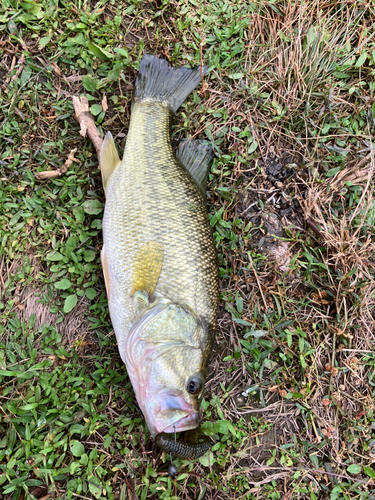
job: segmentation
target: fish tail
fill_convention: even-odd
[[[185,100],[188,95],[194,90],[201,80],[202,74],[204,75],[207,71],[207,67],[203,66],[202,68],[198,66],[193,68],[182,67],[176,68],[170,67],[167,61],[151,55],[146,54],[141,61],[139,70],[135,85],[134,97],[134,101],[138,102],[145,101],[152,101],[165,104],[174,114]]]

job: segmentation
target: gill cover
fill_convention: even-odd
[[[128,372],[134,388],[138,403],[141,408],[152,436],[154,437],[161,432],[176,432],[197,428],[199,421],[199,409],[204,383],[204,376],[201,372],[204,345],[206,333],[201,322],[194,312],[187,308],[173,303],[165,299],[160,299],[153,303],[138,322],[131,328],[126,342],[124,355]],[[188,391],[192,386],[192,381],[200,387],[199,391]]]

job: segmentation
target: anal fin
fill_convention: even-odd
[[[163,245],[154,241],[150,241],[143,245],[136,254],[132,272],[132,284],[131,297],[137,292],[145,292],[150,300],[151,299],[161,272],[164,253]]]
[[[204,199],[206,199],[207,181],[213,158],[213,152],[210,144],[206,141],[199,141],[187,140],[180,143],[179,147],[176,153],[177,158],[193,178],[202,192]]]
[[[100,167],[102,175],[102,181],[105,192],[110,177],[120,162],[120,160],[114,141],[112,134],[109,131],[105,136],[101,150],[100,159]]]

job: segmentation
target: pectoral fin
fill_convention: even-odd
[[[107,293],[108,303],[110,300],[110,282],[109,277],[108,264],[106,255],[105,251],[105,247],[103,244],[103,247],[101,251],[101,259],[105,284]]]
[[[120,159],[111,133],[109,131],[105,137],[103,143],[100,156],[100,167],[102,175],[102,181],[105,192],[110,177],[120,162]]]
[[[150,241],[142,246],[137,252],[133,266],[132,279],[132,284],[131,297],[137,292],[142,292],[147,294],[150,299],[154,291],[161,272],[164,252],[163,245],[154,241]]]
[[[177,158],[193,178],[199,187],[206,200],[207,181],[213,157],[213,152],[209,143],[205,141],[199,141],[187,140],[180,143],[179,147],[176,153]]]

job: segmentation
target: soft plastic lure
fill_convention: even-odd
[[[194,460],[200,457],[206,453],[211,446],[211,442],[208,437],[204,436],[204,441],[192,444],[179,441],[174,438],[173,434],[161,433],[155,437],[156,443],[162,450],[172,454],[173,456],[178,458],[190,460]]]

